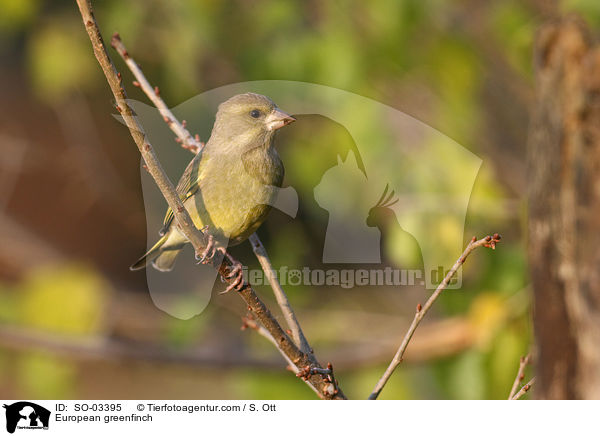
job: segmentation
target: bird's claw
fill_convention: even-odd
[[[217,250],[215,246],[214,237],[208,233],[207,238],[207,244],[204,250],[200,256],[196,256],[197,264],[206,264],[210,262],[214,256]],[[204,232],[207,228],[206,226],[203,229]]]
[[[231,263],[230,267],[225,279],[230,280],[229,284],[225,290],[219,293],[224,295],[232,290],[240,291],[243,287],[245,283],[243,273],[243,269],[242,264],[238,261],[234,259],[224,250],[224,255],[228,258]],[[222,281],[224,281],[223,278],[222,276]]]

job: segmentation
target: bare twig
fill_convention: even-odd
[[[131,58],[118,33],[115,33],[111,39],[111,46],[117,51],[131,71],[137,80],[132,83],[137,87],[140,87],[142,90],[157,108],[162,116],[165,122],[181,141],[180,143],[182,147],[191,151],[196,154],[204,148],[204,143],[200,142],[199,138],[192,136],[185,126],[185,122],[180,123],[170,110],[164,101],[160,96],[159,88],[151,85],[136,62]]]
[[[254,252],[261,265],[262,268],[267,277],[275,295],[277,302],[280,307],[293,336],[295,342],[304,353],[313,353],[311,348],[305,337],[298,321],[286,295],[277,278],[270,260],[266,251],[258,235],[254,233],[249,238]]]
[[[512,386],[510,393],[508,397],[509,400],[513,398],[517,392],[520,384],[525,376],[525,367],[529,364],[531,357],[529,353],[527,356],[521,357],[518,371]]]
[[[523,386],[510,400],[517,400],[527,393],[532,386],[534,385],[535,381],[535,377],[533,377],[530,381]]]
[[[99,29],[91,9],[90,0],[76,0],[96,57],[102,69],[116,101],[118,110],[121,114],[148,168],[149,173],[154,179],[174,214],[175,222],[180,230],[186,237],[192,245],[197,256],[201,256],[207,242],[204,234],[196,228],[175,190],[173,185],[166,175],[159,162],[152,146],[145,137],[142,129],[127,102],[127,96],[125,91],[121,86],[121,78],[107,52]],[[243,287],[237,292],[244,300],[253,314],[269,332],[278,345],[278,349],[283,353],[297,366],[311,365],[321,367],[313,355],[302,352],[292,341],[268,309],[248,283],[244,282]],[[328,399],[346,399],[341,390],[329,394],[329,380],[316,373],[309,378],[310,383],[321,398]],[[228,284],[235,279],[227,277],[233,265],[232,261],[226,257],[219,265],[216,260],[212,261],[213,265]]]
[[[481,246],[487,247],[495,249],[496,244],[500,241],[500,237],[497,233],[492,236],[487,236],[479,240],[473,237],[460,257],[424,305],[418,304],[414,318],[393,359],[367,399],[374,400],[377,398],[394,371],[401,362],[405,351],[416,329],[421,321],[461,266],[472,251]]]

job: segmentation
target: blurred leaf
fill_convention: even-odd
[[[81,22],[63,18],[54,20],[38,29],[31,35],[27,52],[33,89],[39,97],[49,103],[57,104],[71,92],[97,83],[96,79],[100,73],[88,40],[82,33]]]
[[[235,372],[230,379],[229,388],[233,390],[235,398],[244,399],[267,400],[274,399],[281,400],[292,399],[296,400],[309,399],[316,399],[315,394],[309,387],[299,380],[289,371],[272,372],[252,370],[243,370]]]
[[[0,31],[12,31],[18,29],[27,24],[30,23],[37,14],[40,6],[40,0],[0,0]]]
[[[488,377],[490,388],[489,398],[496,399],[506,399],[511,388],[519,366],[519,358],[527,353],[526,346],[528,342],[528,337],[521,332],[510,328],[506,328],[499,332],[498,336],[495,340],[491,351],[489,355],[490,368],[490,372]]]
[[[494,337],[499,328],[502,327],[506,319],[507,311],[506,300],[501,296],[496,293],[488,292],[477,295],[472,304],[469,314],[469,319],[473,326],[473,331],[476,332],[477,340],[480,347],[487,348]]]
[[[18,295],[16,290],[6,285],[0,284],[0,321],[5,322],[13,322],[18,319],[18,312],[17,308],[18,300]]]
[[[533,42],[533,37],[537,24],[523,3],[518,1],[506,1],[496,3],[492,11],[492,27],[505,54],[508,61],[519,73],[528,78],[531,76],[531,57]]]
[[[479,351],[473,350],[468,350],[457,357],[450,369],[448,384],[451,395],[451,399],[464,399],[472,400],[485,398],[487,379],[483,366],[483,356]]]
[[[102,330],[102,318],[108,303],[108,284],[91,269],[84,266],[72,264],[39,269],[30,275],[23,285],[20,304],[19,321],[28,326],[57,332],[73,334],[90,334]]]
[[[561,8],[566,12],[574,12],[578,13],[591,24],[595,26],[596,28],[600,27],[600,3],[596,0],[560,0]]]
[[[73,398],[75,394],[73,389],[76,385],[76,373],[75,366],[67,360],[52,356],[42,352],[31,352],[23,355],[18,358],[18,371],[17,380],[22,389],[23,396],[27,397],[48,399],[69,398]]]
[[[387,367],[384,366],[375,367],[357,371],[346,372],[342,374],[337,374],[340,384],[343,388],[345,393],[349,398],[358,399],[366,399]],[[426,378],[423,374],[417,374],[414,368],[409,368],[402,366],[396,370],[385,386],[385,388],[380,395],[379,399],[393,399],[397,400],[408,399],[413,399],[420,394],[412,390],[413,381],[418,379],[422,381]]]

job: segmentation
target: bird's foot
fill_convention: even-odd
[[[200,256],[196,255],[197,264],[206,264],[210,262],[213,258],[217,251],[215,244],[214,238],[211,234],[206,234],[207,238],[207,244],[204,250]],[[209,226],[205,226],[201,229],[204,234]]]
[[[244,287],[245,281],[244,283],[243,269],[242,264],[227,253],[226,249],[219,249],[217,250],[222,251],[223,255],[230,261],[231,265],[227,274],[225,278],[230,281],[228,287],[223,291],[219,294],[225,294],[233,290],[240,291]],[[220,279],[224,282],[223,278]]]

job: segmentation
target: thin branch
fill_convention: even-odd
[[[276,298],[277,302],[280,307],[293,336],[295,342],[304,353],[312,353],[312,350],[302,330],[288,299],[278,280],[273,267],[266,251],[258,235],[254,233],[249,238],[254,252],[261,265],[262,268],[267,277]]]
[[[525,367],[529,364],[531,357],[529,353],[527,356],[521,357],[518,371],[512,386],[510,393],[508,397],[509,400],[513,398],[517,392],[520,384],[525,376]]]
[[[76,0],[96,57],[103,71],[117,104],[117,108],[129,130],[142,156],[150,174],[154,179],[174,214],[175,223],[192,245],[197,256],[201,256],[207,242],[204,234],[196,228],[175,190],[173,185],[166,175],[159,162],[152,146],[145,137],[142,129],[127,102],[127,96],[125,91],[121,86],[121,77],[108,55],[98,26],[91,9],[90,0]],[[253,314],[269,332],[279,346],[277,347],[297,366],[321,366],[313,355],[304,353],[296,346],[249,284],[244,282],[243,287],[237,292],[244,300]],[[308,379],[320,397],[326,399],[346,399],[340,389],[330,395],[328,388],[330,382],[319,374],[314,374]],[[232,261],[226,257],[219,265],[216,260],[212,261],[212,266],[216,268],[227,283],[231,283],[235,278],[227,278],[232,266]]]
[[[402,361],[404,353],[416,329],[426,314],[449,283],[452,278],[465,261],[469,254],[477,248],[482,246],[494,249],[501,237],[497,233],[492,236],[487,236],[479,240],[473,237],[462,254],[424,305],[418,304],[416,310],[415,316],[394,357],[372,392],[367,399],[371,400],[375,400],[379,395],[396,368]]]
[[[131,71],[137,80],[132,83],[137,87],[140,87],[142,90],[157,108],[162,116],[165,122],[176,135],[179,139],[182,147],[191,151],[197,154],[205,145],[196,137],[192,136],[185,126],[185,121],[181,124],[170,110],[164,101],[160,96],[159,87],[153,87],[146,78],[138,64],[131,58],[118,33],[115,33],[111,39],[111,46],[117,51]]]
[[[532,386],[534,385],[535,381],[535,377],[533,377],[530,381],[523,386],[510,400],[517,400],[527,393]]]

